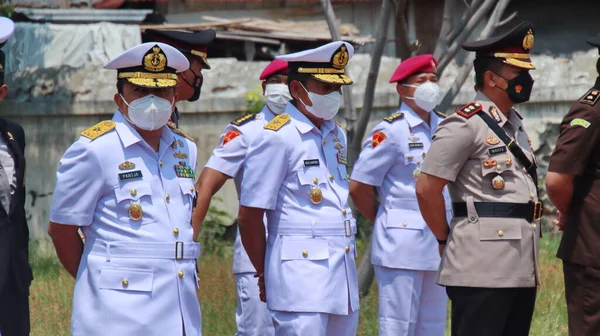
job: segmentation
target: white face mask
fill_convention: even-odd
[[[172,113],[173,102],[169,102],[168,100],[152,95],[148,95],[128,103],[122,95],[120,96],[128,107],[128,113],[129,117],[128,119],[131,123],[144,130],[153,131],[151,130],[156,130],[166,125]]]
[[[265,98],[266,104],[270,111],[275,114],[279,114],[283,113],[285,109],[287,104],[292,98],[287,85],[285,84],[267,84],[265,90]]]
[[[300,84],[307,93],[309,98],[312,102],[312,106],[307,106],[300,98],[299,100],[306,108],[308,112],[319,118],[326,120],[331,120],[338,113],[341,103],[341,96],[340,92],[336,91],[330,93],[326,95],[320,95],[312,92],[308,92],[304,86],[300,82]]]
[[[417,106],[428,112],[433,110],[437,104],[440,89],[438,84],[428,81],[417,86],[414,85],[404,84],[404,86],[413,87],[417,88],[415,89],[413,97],[405,97],[409,99],[414,99]]]

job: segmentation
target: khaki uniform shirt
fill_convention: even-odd
[[[526,203],[537,200],[536,185],[525,169],[481,118],[476,115],[466,118],[455,113],[441,122],[433,136],[432,143],[421,172],[448,180],[452,202],[467,202],[468,217],[454,217],[450,223],[451,230],[438,274],[438,284],[446,286],[485,287],[492,288],[533,287],[539,284],[538,263],[538,249],[539,225],[520,218],[494,218],[478,216],[473,202],[501,202]],[[508,120],[484,94],[478,93],[475,100],[521,147],[530,160],[534,159],[528,136],[516,111],[511,111]],[[497,183],[495,189],[492,183],[495,178]]]
[[[565,261],[596,268],[600,267],[600,247],[598,243],[600,236],[600,227],[597,222],[600,217],[600,152],[598,146],[600,142],[600,92],[600,79],[593,89],[589,91],[578,101],[574,104],[563,120],[560,127],[560,134],[554,151],[551,157],[548,170],[554,172],[575,175],[573,195],[566,218],[566,223],[557,256]]]

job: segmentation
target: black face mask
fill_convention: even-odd
[[[524,71],[520,72],[518,76],[510,80],[507,80],[503,77],[497,74],[500,78],[501,77],[506,80],[509,86],[504,90],[507,94],[513,103],[517,104],[527,102],[530,98],[534,82],[533,78],[531,76],[528,71]]]
[[[201,89],[203,82],[203,78],[202,74],[198,75],[193,70],[189,69],[194,75],[194,79],[191,83],[186,80],[182,75],[182,77],[186,83],[188,85],[194,89],[193,95],[187,100],[191,102],[196,101],[199,99],[201,93]]]

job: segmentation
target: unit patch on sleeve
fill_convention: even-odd
[[[371,142],[373,150],[375,148],[387,138],[387,136],[381,131],[377,131],[373,134]]]
[[[570,122],[570,126],[581,126],[585,128],[588,128],[591,124],[591,123],[583,119],[579,118],[575,118]]]
[[[232,140],[240,135],[240,132],[234,130],[230,130],[232,131],[229,131],[224,135],[223,140],[221,146],[223,146]]]

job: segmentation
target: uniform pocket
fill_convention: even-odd
[[[402,209],[394,209],[392,210],[387,210],[387,215],[386,228],[391,229],[422,230],[427,226],[421,215],[419,211]]]
[[[193,182],[193,181],[186,179],[180,179],[179,184],[182,194],[182,199],[186,208],[187,208],[191,211],[193,207],[193,202],[195,195],[195,186]]]
[[[133,181],[114,187],[115,201],[116,199],[117,216],[120,222],[132,224],[132,226],[137,225],[144,225],[156,222],[156,219],[148,215],[144,210],[152,208],[152,190],[150,185],[143,181]]]
[[[130,291],[147,292],[152,292],[154,274],[152,269],[125,268],[119,267],[103,267],[101,270],[99,285],[100,289]]]
[[[519,219],[489,218],[485,218],[479,217],[480,241],[511,240],[521,240],[522,238],[521,220]]]
[[[329,248],[327,240],[323,239],[299,238],[284,238],[282,241],[281,261],[290,260],[313,260],[311,261],[325,260],[329,260]]]
[[[481,159],[482,191],[485,195],[500,196],[510,193],[515,192],[517,188],[516,183],[516,171],[514,165],[514,159],[511,153],[502,153],[504,154],[494,155]]]

